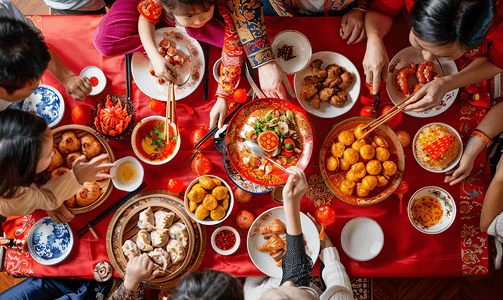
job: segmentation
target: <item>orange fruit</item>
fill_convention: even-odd
[[[165,107],[163,102],[159,100],[153,99],[152,99],[149,105],[151,111],[155,112],[159,112],[164,111]]]
[[[245,103],[247,99],[247,93],[245,89],[237,89],[233,92],[232,96],[233,100],[234,100],[239,103]]]
[[[91,115],[91,107],[84,105],[79,105],[74,108],[73,108],[71,113],[71,117],[74,123],[74,124],[85,125],[90,125],[93,123],[93,119]]]

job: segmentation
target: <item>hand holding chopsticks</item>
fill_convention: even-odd
[[[178,130],[176,114],[176,104],[174,88],[174,84],[172,81],[168,81],[167,95],[166,112],[166,119],[164,129],[164,135],[165,139],[169,139],[169,131],[168,129],[170,125],[168,124],[173,124],[175,128],[175,133],[178,134]]]

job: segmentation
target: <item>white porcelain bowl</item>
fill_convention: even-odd
[[[232,211],[234,203],[234,197],[233,192],[229,185],[222,178],[212,175],[204,175],[198,177],[191,182],[188,186],[185,192],[184,201],[184,205],[188,215],[195,221],[201,224],[208,225],[216,225],[222,222],[227,218],[228,218]],[[188,194],[193,186],[198,182],[201,177],[211,177],[217,179],[221,181],[223,185],[227,187],[230,197],[229,201],[229,205],[225,215],[222,219],[218,220],[214,220],[209,216],[202,220],[198,219],[193,212],[190,211],[189,207],[189,203]]]
[[[413,226],[419,231],[426,234],[437,234],[442,232],[446,230],[451,226],[455,219],[456,215],[456,205],[454,200],[448,192],[441,188],[433,186],[428,186],[423,188],[422,188],[415,192],[410,199],[408,204],[407,211],[409,219]],[[442,206],[443,210],[443,215],[439,222],[433,226],[426,228],[413,218],[412,213],[412,208],[417,200],[422,197],[427,195],[432,196],[439,200]]]
[[[341,242],[343,249],[348,256],[357,261],[367,261],[372,259],[380,253],[384,243],[384,235],[382,230],[378,223],[372,219],[364,217],[360,217],[351,220],[345,225],[341,234]]]
[[[179,134],[174,152],[170,156],[163,160],[157,161],[152,161],[140,154],[138,149],[136,145],[135,139],[138,134],[138,130],[140,129],[143,124],[151,120],[157,120],[166,121],[165,117],[159,116],[151,116],[141,120],[141,121],[137,123],[133,130],[131,137],[131,142],[133,150],[137,157],[144,162],[153,165],[161,165],[166,163],[170,161],[175,157],[178,152],[180,148],[181,141],[180,134]]]
[[[277,34],[272,41],[271,46],[274,54],[276,58],[276,62],[280,65],[285,73],[290,74],[294,74],[306,68],[311,59],[312,51],[311,45],[309,41],[305,35],[297,31],[293,30],[286,30]],[[279,49],[283,47],[284,45],[293,46],[292,51],[294,58],[286,60],[281,57],[277,55]]]
[[[457,165],[461,159],[463,152],[463,145],[461,137],[457,131],[452,127],[448,125],[443,123],[435,122],[436,123],[431,123],[424,126],[419,129],[413,138],[412,147],[414,157],[417,163],[424,169],[434,173],[444,173],[452,169],[457,166]],[[416,145],[417,139],[419,134],[423,129],[433,125],[438,125],[446,127],[449,130],[454,133],[456,137],[460,143],[460,147],[458,155],[451,163],[448,167],[442,170],[435,170],[427,167],[419,162],[416,152]]]
[[[230,255],[236,252],[240,245],[240,243],[241,239],[237,230],[232,227],[228,226],[224,226],[217,228],[213,233],[211,237],[211,244],[213,248],[218,254],[223,255]],[[234,246],[229,250],[222,250],[216,246],[215,240],[217,233],[225,229],[232,231],[236,238],[236,242]]]
[[[116,166],[110,169],[110,174],[115,177],[112,180],[115,187],[120,190],[129,191],[127,192],[133,191],[138,188],[141,184],[143,180],[144,174],[144,169],[140,162],[135,158],[131,156],[128,156],[115,161]],[[125,184],[120,182],[119,177],[120,176],[117,172],[123,163],[129,163],[133,164],[136,172],[135,179],[129,183]]]
[[[90,66],[85,68],[81,71],[80,76],[84,76],[90,79],[95,76],[98,80],[98,84],[96,86],[92,87],[92,92],[88,95],[92,96],[100,94],[104,89],[106,87],[107,81],[106,77],[102,70],[97,67],[93,66]]]

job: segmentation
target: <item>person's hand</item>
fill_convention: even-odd
[[[462,181],[469,176],[473,168],[474,160],[474,158],[469,155],[465,154],[464,154],[461,159],[458,167],[445,173],[447,174],[447,175],[444,180],[445,183],[449,183],[451,186],[456,184]]]
[[[292,166],[287,169],[287,172],[291,174],[288,178],[287,182],[283,190],[282,195],[285,203],[287,202],[293,205],[300,206],[300,201],[308,189],[308,185],[306,177],[304,172],[298,167]]]
[[[150,259],[146,253],[144,253],[139,256],[132,257],[129,261],[126,268],[126,274],[124,280],[124,287],[131,291],[136,291],[140,283],[145,280],[150,280],[156,277],[159,273],[159,271],[155,270],[155,263]]]
[[[83,100],[90,94],[92,90],[92,86],[90,81],[87,77],[83,76],[77,76],[73,74],[66,78],[62,83],[65,88],[68,95],[76,100]]]
[[[222,128],[224,124],[225,118],[227,114],[228,110],[228,104],[226,99],[222,98],[217,98],[217,99],[213,107],[210,112],[210,120],[209,127],[210,129],[214,127],[217,123],[218,121],[218,128]]]
[[[364,72],[366,76],[366,82],[372,85],[373,91],[377,92],[381,81],[387,82],[389,58],[383,43],[382,40],[376,41],[368,42],[364,58],[363,63]]]
[[[366,36],[364,25],[364,20],[365,12],[357,9],[352,9],[343,16],[340,29],[340,35],[343,40],[347,40],[348,44],[358,43],[362,41]]]
[[[287,96],[283,90],[283,86],[284,86],[289,96],[294,98],[295,94],[290,84],[286,75],[280,66],[274,61],[271,61],[267,63],[258,67],[258,74],[259,78],[260,86],[266,97],[279,98],[286,100],[288,100]]]
[[[446,77],[442,77],[432,81],[428,83],[424,86],[411,98],[411,102],[414,102],[405,107],[405,111],[419,112],[427,110],[432,108],[438,105],[446,94],[451,90],[446,81]]]
[[[101,163],[104,159],[108,158],[108,154],[102,154],[93,158],[89,162],[85,162],[86,157],[83,155],[79,157],[74,161],[72,169],[77,180],[80,184],[82,184],[87,181],[92,181],[96,178],[113,178],[112,174],[107,174],[103,173],[97,174],[101,171],[112,167],[116,165],[113,163]]]
[[[156,76],[162,79],[167,82],[169,81],[176,82],[176,78],[174,72],[169,68],[170,64],[169,63],[164,57],[159,54],[151,58],[151,62]]]
[[[63,203],[60,207],[54,210],[50,211],[46,211],[49,217],[57,224],[68,222],[74,218],[75,216]]]
[[[320,240],[320,250],[322,250],[325,248],[330,247],[334,247],[333,244],[328,236],[325,231],[323,240]],[[314,217],[308,212],[307,214],[310,219],[312,220],[316,227],[319,233],[320,231],[321,233],[322,228],[320,224],[317,221],[315,217]]]

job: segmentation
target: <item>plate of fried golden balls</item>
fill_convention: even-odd
[[[233,208],[234,201],[234,197],[229,185],[225,181],[218,177],[213,175],[206,175],[197,178],[189,184],[184,197],[184,204],[189,216],[197,222],[206,225],[215,225],[225,220],[229,215]]]
[[[393,130],[386,125],[382,125],[362,139],[366,132],[365,125],[371,122],[374,118],[362,117],[353,117],[345,120],[334,126],[323,143],[320,153],[320,164],[321,172],[325,182],[332,192],[340,199],[351,204],[365,206],[382,201],[394,192],[400,183],[403,175],[405,160],[404,152],[399,140]]]

